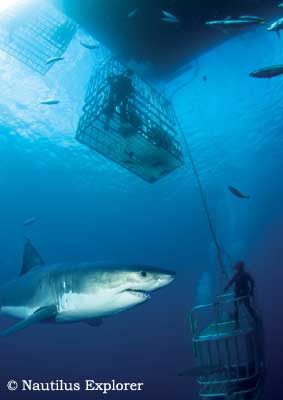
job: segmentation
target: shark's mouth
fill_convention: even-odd
[[[149,296],[148,292],[141,290],[131,289],[127,289],[123,292],[127,292],[132,294],[143,299],[147,299],[150,298],[150,294]]]

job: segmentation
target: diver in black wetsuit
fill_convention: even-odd
[[[235,317],[237,326],[239,326],[239,303],[244,304],[249,313],[256,323],[258,321],[258,317],[256,312],[252,306],[249,299],[254,297],[254,290],[255,284],[254,280],[249,273],[245,272],[245,265],[243,261],[241,261],[235,264],[234,269],[236,270],[235,274],[224,289],[225,292],[232,286],[234,285],[234,290],[235,298],[243,298],[240,300],[235,302]]]
[[[109,102],[106,110],[106,114],[105,129],[107,130],[109,129],[110,121],[112,117],[115,110],[116,106],[120,106],[120,122],[121,124],[126,121],[126,115],[127,107],[129,99],[134,93],[134,88],[132,82],[133,71],[128,70],[124,73],[119,75],[110,75],[107,79],[110,86]]]

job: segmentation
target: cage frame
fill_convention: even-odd
[[[178,133],[178,126],[175,111],[173,106],[163,93],[161,93],[149,83],[136,74],[133,75],[132,83],[135,90],[135,95],[128,98],[127,107],[126,122],[140,141],[151,147],[152,154],[156,151],[156,157],[162,158],[161,164],[168,156],[168,163],[169,167],[160,172],[161,176],[146,176],[150,174],[143,172],[136,166],[138,162],[142,163],[141,158],[141,154],[138,150],[139,157],[136,158],[136,165],[126,165],[119,159],[118,154],[107,153],[91,140],[91,136],[96,136],[104,134],[110,142],[109,132],[102,125],[102,120],[105,116],[109,102],[111,88],[108,79],[111,75],[116,77],[124,74],[127,68],[114,57],[111,57],[106,59],[100,68],[95,68],[91,77],[87,88],[83,110],[83,114],[80,119],[76,135],[77,140],[82,143],[87,145],[92,149],[100,153],[123,167],[139,176],[148,182],[152,183],[165,176],[184,164],[184,158],[182,152],[182,148],[176,137]],[[121,138],[119,130],[119,117],[121,117],[121,111],[117,105],[112,112],[110,130],[113,135],[113,141],[118,145],[120,136],[120,146],[123,141],[125,147],[127,144]],[[149,96],[152,102],[148,104],[146,96]],[[128,145],[132,140],[127,138]],[[164,109],[160,106],[165,104]]]

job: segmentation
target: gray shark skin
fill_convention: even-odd
[[[147,301],[150,297],[150,293],[170,284],[175,279],[175,273],[162,269],[140,266],[108,266],[96,264],[65,265],[61,264],[50,266],[45,265],[41,257],[32,244],[28,242],[25,247],[22,272],[20,276],[0,288],[0,302],[1,312],[22,320],[4,331],[0,332],[0,336],[4,336],[25,328],[37,322],[61,323],[74,322],[86,322],[93,326],[100,326],[102,318],[113,315],[132,308]]]

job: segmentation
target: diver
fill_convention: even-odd
[[[107,131],[109,128],[110,122],[113,116],[113,114],[117,106],[120,108],[120,120],[121,126],[126,120],[126,115],[129,98],[133,95],[134,91],[133,82],[132,84],[133,70],[127,69],[123,74],[117,75],[110,75],[107,79],[110,86],[109,102],[106,111],[106,119],[104,127]]]
[[[235,273],[234,275],[227,285],[224,290],[226,292],[230,287],[234,285],[234,292],[236,300],[235,303],[235,317],[237,329],[239,326],[239,304],[244,304],[244,305],[253,319],[257,324],[258,318],[257,314],[255,310],[252,306],[250,300],[252,298],[254,298],[254,290],[255,284],[254,280],[250,274],[245,271],[245,265],[242,260],[234,265]]]

